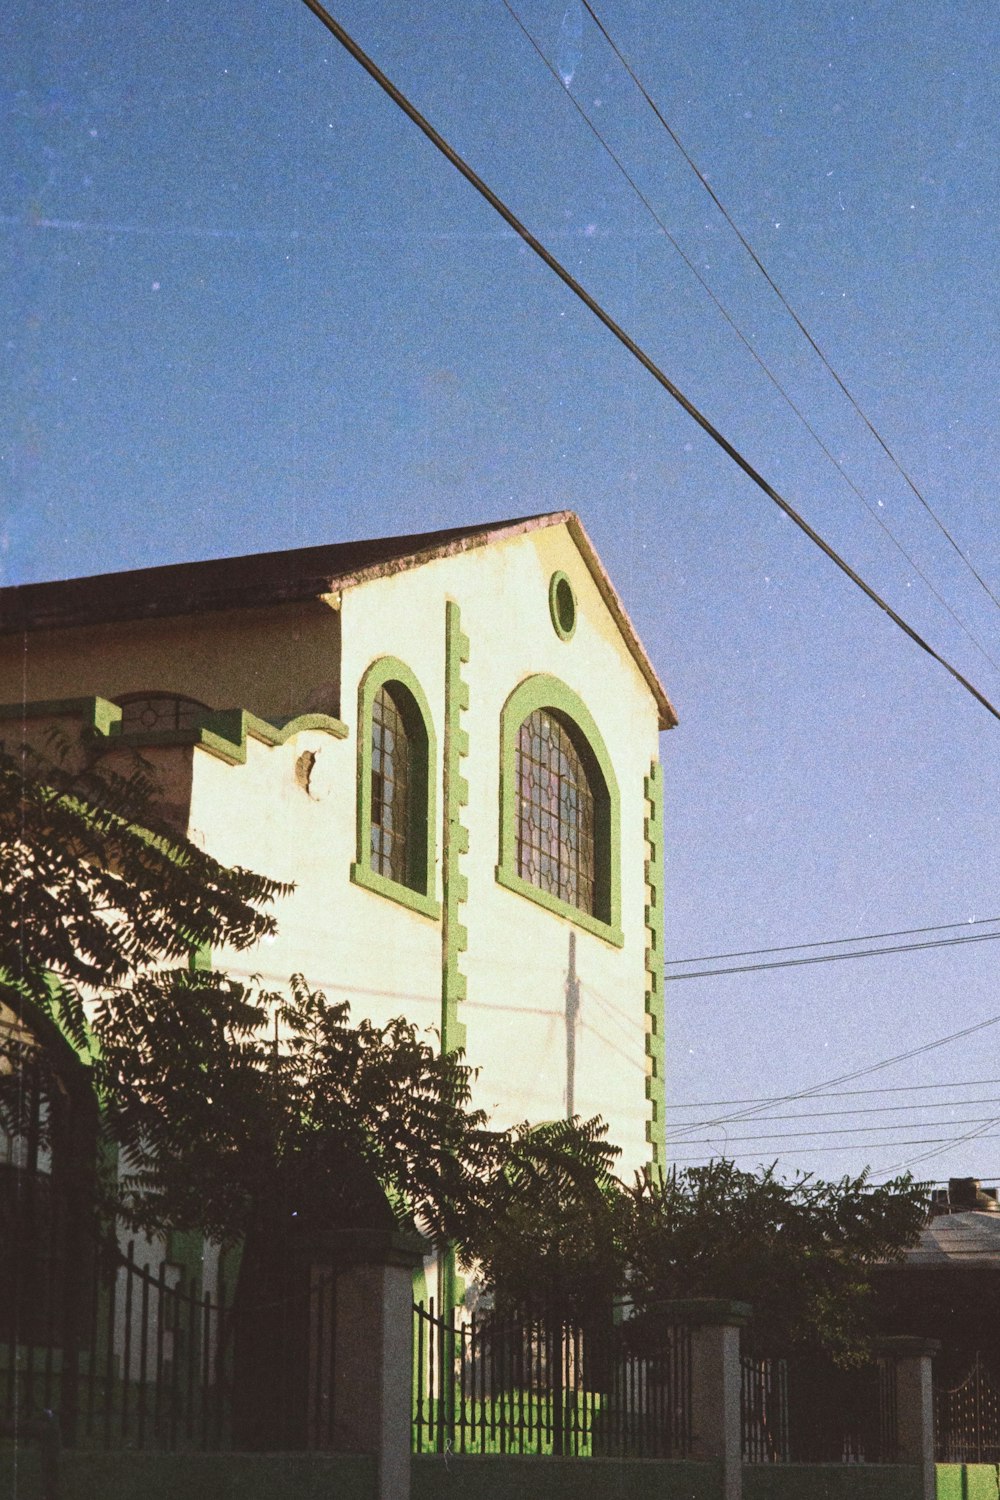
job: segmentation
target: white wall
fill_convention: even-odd
[[[471,789],[465,816],[471,847],[462,864],[470,894],[462,915],[470,940],[462,961],[470,997],[461,1007],[469,1061],[478,1068],[477,1099],[501,1124],[563,1116],[566,1105],[566,987],[572,942],[580,988],[575,1095],[577,1113],[604,1115],[629,1171],[647,1159],[644,1016],[645,969],[644,780],[658,747],[656,706],[565,526],[556,526],[426,564],[346,591],[342,601],[341,714],[351,733],[345,742],[312,730],[275,749],[250,741],[246,766],[233,767],[196,751],[191,828],[214,854],[298,884],[279,912],[280,935],[255,953],[238,957],[236,967],[281,979],[297,968],[332,994],[350,997],[355,1014],[384,1018],[403,1012],[420,1025],[436,1026],[440,1017],[441,924],[350,883],[348,871],[356,852],[357,686],[370,662],[385,654],[399,656],[415,672],[429,701],[436,735],[439,898],[445,667],[445,600],[456,600],[472,650],[463,674],[470,687],[470,706],[462,721],[471,743],[463,768]],[[622,950],[497,884],[500,711],[517,682],[534,673],[550,673],[566,682],[587,704],[604,738],[617,774],[621,798]],[[577,597],[577,627],[571,642],[559,640],[549,617],[548,580],[558,567],[569,574]],[[295,761],[307,749],[317,756],[308,794],[295,780]]]

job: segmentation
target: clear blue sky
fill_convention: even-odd
[[[666,737],[668,957],[678,958],[981,918],[1000,913],[996,847],[998,723],[912,645],[716,449],[467,187],[296,0],[23,0],[2,21],[2,579],[11,583],[572,508],[580,512],[674,698],[681,726]],[[601,0],[597,8],[673,125],[854,393],[992,588],[1000,594],[997,285],[1000,16],[973,0]],[[501,0],[343,1],[334,13],[550,248],[849,560],[994,701],[1000,674],[906,563],[769,383],[572,107],[589,111],[661,216],[834,455],[988,653],[1000,661],[1000,614],[898,476],[770,293],[576,1],[516,0],[561,76],[546,71]],[[760,1097],[811,1087],[1000,1013],[999,944],[692,981],[669,986],[668,1079],[671,1104]],[[923,1109],[793,1122],[734,1124],[691,1132],[767,1160],[783,1143],[734,1137],[843,1124],[857,1133],[785,1140],[782,1166],[877,1172],[1000,1114],[1000,1084],[830,1100],[797,1111],[924,1102]],[[1000,1077],[1000,1025],[850,1086],[871,1089]],[[919,1169],[1000,1177],[1000,1123]]]

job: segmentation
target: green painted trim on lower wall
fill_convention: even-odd
[[[348,736],[348,726],[340,720],[324,714],[309,713],[269,722],[244,709],[236,708],[208,712],[200,725],[185,729],[121,732],[121,707],[99,696],[75,699],[34,701],[29,703],[0,705],[0,721],[9,720],[79,716],[84,727],[96,736],[126,747],[188,746],[199,747],[230,764],[245,764],[248,737],[270,746],[281,745],[300,732],[315,730],[342,739]]]
[[[537,674],[522,681],[511,693],[501,711],[500,738],[500,856],[496,871],[497,883],[619,948],[625,944],[621,925],[620,820],[620,797],[616,775],[604,739],[586,705],[568,685],[548,674]],[[517,838],[518,796],[516,769],[518,732],[525,719],[537,709],[554,709],[574,724],[591,759],[590,772],[595,793],[595,871],[598,880],[597,903],[602,915],[592,915],[525,881],[517,871]]]
[[[469,784],[461,769],[469,748],[468,734],[462,726],[462,716],[469,706],[469,690],[461,669],[469,661],[470,641],[462,631],[459,605],[448,599],[445,614],[445,714],[444,733],[442,867],[443,886],[441,1048],[443,1053],[465,1048],[466,1026],[459,1019],[459,1006],[467,998],[467,980],[460,967],[461,956],[467,949],[468,932],[460,917],[468,895],[468,882],[461,869],[461,858],[469,849],[469,832],[462,820],[469,798]]]
[[[569,1458],[499,1455],[416,1455],[412,1464],[411,1500],[724,1500],[722,1465],[712,1461],[605,1458]]]
[[[662,765],[654,759],[643,785],[647,808],[644,831],[647,848],[645,875],[649,898],[645,911],[647,984],[645,996],[646,1032],[646,1096],[650,1103],[650,1115],[646,1127],[647,1140],[650,1145],[650,1164],[655,1169],[665,1168],[667,1159],[665,1128],[665,1037],[663,824],[664,786]]]
[[[924,1500],[923,1467],[913,1464],[848,1464],[768,1463],[742,1466],[742,1500]]]
[[[372,1456],[347,1454],[203,1454],[63,1451],[59,1458],[59,1493],[67,1500],[236,1500],[341,1500],[376,1500],[376,1462]],[[0,1494],[23,1500],[43,1500],[38,1449],[34,1443],[18,1452],[16,1469],[12,1451],[0,1452]]]
[[[996,1500],[1000,1493],[1000,1465],[983,1463],[955,1464],[938,1463],[936,1467],[936,1500]]]

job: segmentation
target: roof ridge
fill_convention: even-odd
[[[564,524],[657,704],[660,728],[670,728],[678,721],[664,687],[578,515],[569,509],[446,529],[182,563],[0,588],[0,634],[125,622],[316,601],[404,569],[553,526]]]

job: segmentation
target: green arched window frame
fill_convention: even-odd
[[[500,859],[496,869],[497,883],[618,947],[625,945],[621,924],[620,842],[620,798],[617,780],[603,737],[585,704],[572,689],[555,677],[541,674],[525,679],[511,694],[502,708],[500,727]],[[517,750],[519,730],[524,721],[538,709],[553,711],[570,722],[578,750],[585,762],[594,797],[595,886],[595,915],[535,886],[519,874],[517,864],[518,793]]]
[[[428,701],[413,671],[398,658],[386,656],[373,661],[361,679],[358,694],[357,806],[357,857],[350,870],[352,882],[433,919],[440,918],[440,904],[435,896],[436,849],[435,835],[436,817],[436,743]],[[407,884],[393,879],[373,869],[371,849],[372,806],[372,707],[381,688],[389,687],[405,721],[410,747],[410,798],[408,835],[410,842],[411,873]]]

